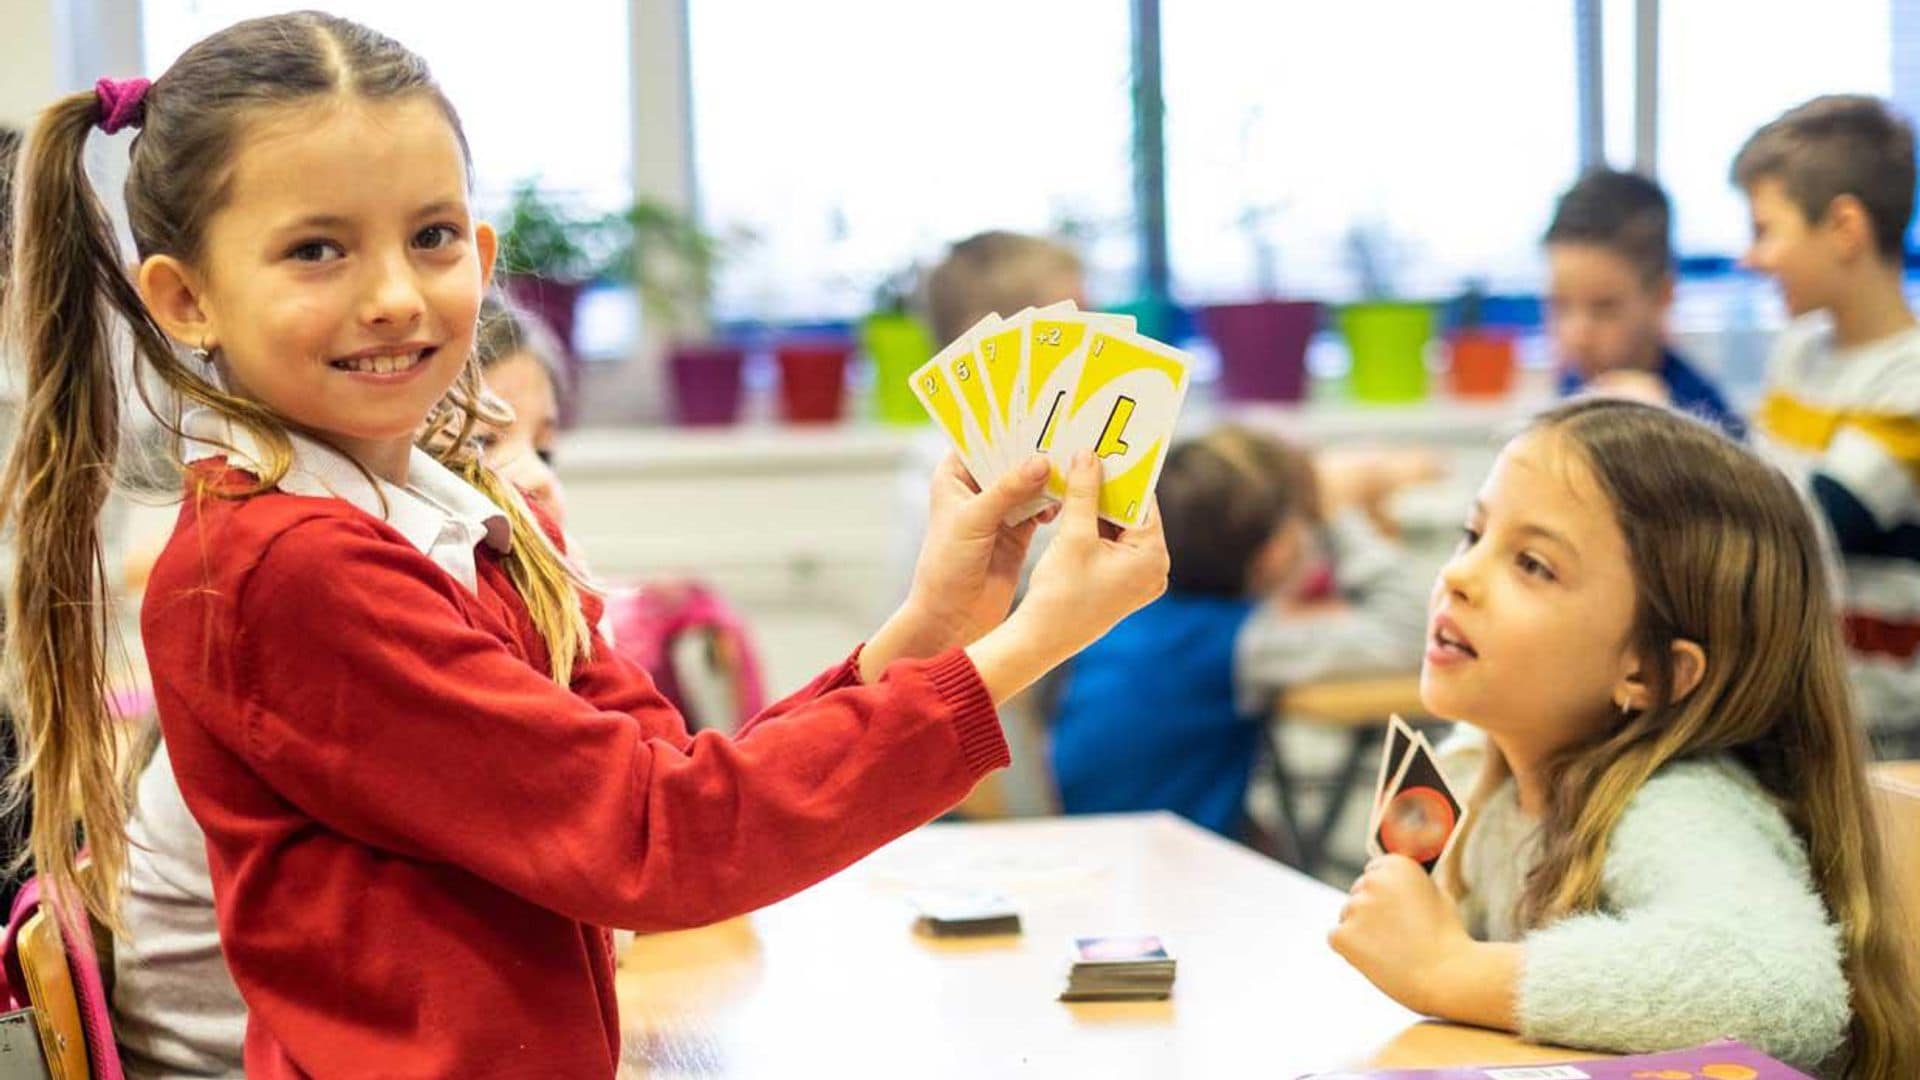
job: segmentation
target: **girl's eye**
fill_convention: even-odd
[[[433,250],[447,246],[459,239],[461,233],[453,226],[444,224],[429,226],[416,235],[415,242],[417,247],[427,250]]]
[[[1463,550],[1474,546],[1480,538],[1480,533],[1471,526],[1464,526],[1460,531],[1459,547]]]
[[[1524,573],[1550,582],[1557,580],[1551,568],[1543,562],[1531,555],[1522,552],[1517,559],[1518,565]]]
[[[340,246],[330,241],[318,240],[309,240],[301,243],[288,250],[288,257],[297,261],[310,262],[324,262],[344,257],[344,251]]]
[[[554,462],[554,451],[550,448],[537,448],[535,451],[537,457],[547,466],[551,468]]]

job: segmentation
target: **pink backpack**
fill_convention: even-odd
[[[612,590],[606,600],[613,631],[613,648],[623,656],[649,672],[660,692],[687,717],[690,728],[734,728],[765,708],[765,687],[760,662],[741,617],[708,586],[688,581],[666,581]],[[728,682],[736,712],[733,717],[699,717],[694,714],[686,690],[687,674],[675,669],[674,645],[689,633],[706,635],[709,644],[704,654],[713,672]]]
[[[86,1041],[92,1080],[125,1080],[111,1026],[109,1002],[91,929],[84,914],[63,916],[49,905],[46,915],[60,919],[61,936]],[[41,886],[37,877],[28,880],[15,897],[0,949],[4,959],[5,986],[0,988],[0,1006],[8,1011],[31,1006],[19,960],[17,939],[22,927],[40,906]]]

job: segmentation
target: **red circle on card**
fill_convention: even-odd
[[[1437,790],[1431,787],[1406,787],[1394,796],[1382,814],[1379,830],[1381,845],[1388,853],[1405,855],[1419,862],[1427,862],[1438,858],[1444,850],[1457,819],[1451,803]]]

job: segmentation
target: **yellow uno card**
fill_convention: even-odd
[[[1090,333],[1096,329],[1131,334],[1135,324],[1130,317],[1068,311],[1057,314],[1036,314],[1027,327],[1025,338],[1025,373],[1021,378],[1026,394],[1026,417],[1018,432],[1022,454],[1048,453],[1068,412],[1068,394],[1077,383]],[[1064,479],[1057,468],[1049,488],[1064,492]]]
[[[1101,459],[1103,478],[1099,500],[1100,517],[1128,529],[1143,524],[1188,386],[1191,358],[1185,352],[1130,332],[1091,328],[1076,376],[1055,420],[1047,454],[1055,466],[1048,492],[1058,498],[1065,495],[1064,474],[1077,450],[1090,449]]]
[[[986,434],[971,419],[962,392],[953,379],[948,363],[952,357],[970,348],[974,331],[998,321],[990,317],[948,345],[911,375],[910,384],[912,391],[935,422],[946,434],[968,470],[982,486],[990,482],[990,462]]]
[[[1005,440],[1003,427],[996,422],[994,404],[990,401],[986,373],[981,363],[975,343],[978,339],[970,334],[964,348],[955,351],[948,359],[945,366],[963,411],[979,435],[983,447],[981,458],[988,474],[975,471],[974,479],[983,489],[995,481],[1004,471]],[[1000,323],[994,316],[994,326],[982,332],[989,335]]]
[[[1015,420],[1025,414],[1024,386],[1020,385],[1022,370],[1022,336],[1025,318],[1031,313],[1023,313],[983,333],[978,339],[975,351],[980,368],[985,376],[985,389],[999,443],[1006,445]]]

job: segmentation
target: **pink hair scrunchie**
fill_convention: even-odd
[[[151,83],[149,79],[137,77],[121,81],[104,78],[97,80],[95,87],[99,113],[97,124],[104,133],[113,134],[129,126],[140,127],[144,118],[144,100]]]

